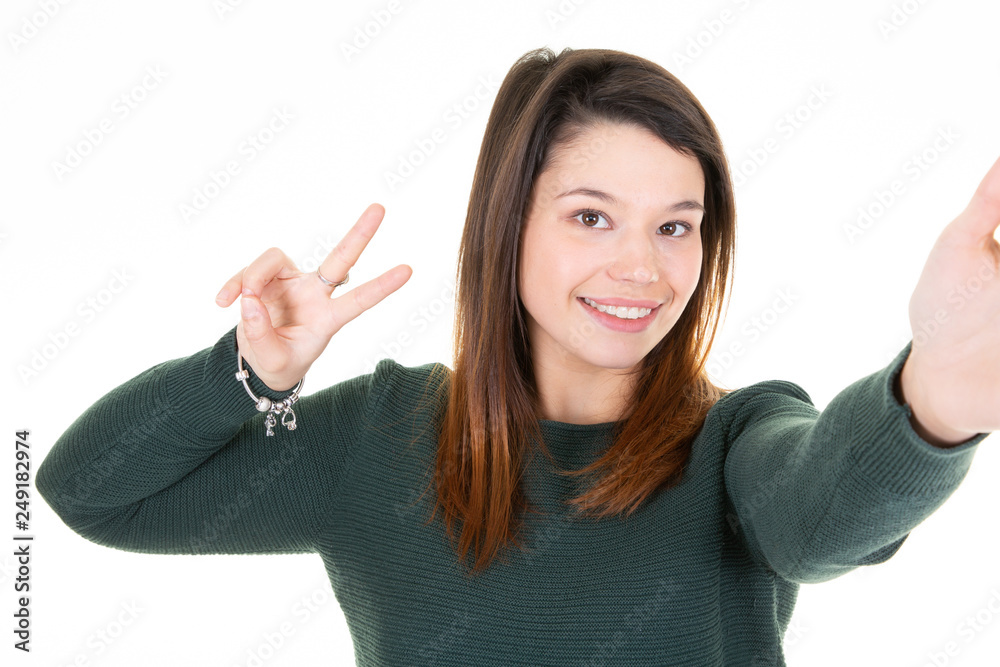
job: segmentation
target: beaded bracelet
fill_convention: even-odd
[[[291,394],[281,401],[273,402],[268,397],[262,396],[258,397],[253,394],[247,382],[250,373],[243,368],[242,355],[237,354],[239,371],[235,375],[236,379],[241,381],[247,393],[256,405],[256,409],[261,412],[268,412],[265,422],[267,436],[273,436],[273,428],[277,423],[275,414],[282,413],[281,422],[288,430],[296,430],[296,416],[291,406],[300,399],[299,392],[304,380],[304,376],[293,389]],[[291,421],[286,422],[285,418],[291,414]]]

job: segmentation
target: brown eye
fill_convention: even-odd
[[[692,230],[691,226],[686,223],[680,222],[669,222],[662,225],[660,229],[662,230],[665,228],[670,228],[670,232],[669,232],[664,235],[669,236],[676,236],[678,237],[686,235],[682,234],[673,233],[671,232],[676,232],[678,228],[682,228],[688,232],[691,232]]]
[[[584,211],[577,214],[575,217],[581,221],[581,223],[588,227],[595,228],[603,228],[608,226],[606,220],[604,224],[600,226],[599,221],[605,216],[597,211]]]

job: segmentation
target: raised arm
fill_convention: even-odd
[[[333,501],[367,416],[379,372],[349,380],[305,397],[277,416],[270,436],[236,372],[241,358],[253,396],[279,400],[287,398],[339,329],[403,285],[412,271],[403,264],[333,299],[333,290],[342,283],[381,223],[385,209],[373,203],[314,272],[302,273],[280,249],[271,248],[225,283],[215,301],[225,308],[241,297],[241,321],[210,349],[156,365],[108,393],[72,424],[41,463],[36,480],[38,490],[69,527],[95,542],[123,549],[159,553],[280,553],[314,551],[319,527]]]

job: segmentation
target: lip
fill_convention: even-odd
[[[636,305],[635,307],[651,308],[651,312],[644,317],[635,319],[623,319],[601,312],[585,303],[581,296],[576,299],[580,304],[596,322],[609,329],[620,332],[631,333],[641,332],[649,327],[655,319],[659,309],[658,305],[652,306]],[[612,299],[608,301],[600,300],[599,302],[611,305],[619,305],[634,307],[630,304],[639,304],[651,302],[632,302],[620,299],[616,300]]]

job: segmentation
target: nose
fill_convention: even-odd
[[[614,260],[609,267],[609,275],[616,281],[629,281],[642,285],[658,280],[657,260],[656,249],[651,240],[638,233],[631,236],[623,234]]]

